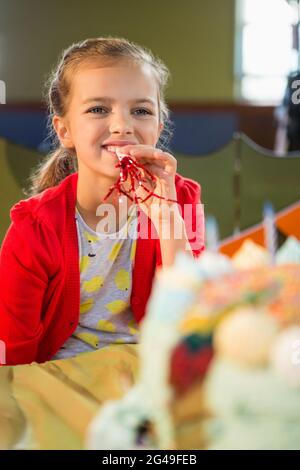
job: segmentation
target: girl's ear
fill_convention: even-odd
[[[60,142],[63,147],[68,148],[74,148],[74,145],[68,129],[64,120],[60,117],[56,115],[55,114],[52,120],[52,123]]]

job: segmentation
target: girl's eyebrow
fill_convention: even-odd
[[[82,102],[85,104],[92,102],[114,102],[115,100],[111,98],[107,97],[103,96],[105,97],[94,97],[88,98]],[[128,101],[130,102],[135,103],[149,103],[155,106],[155,103],[153,99],[146,97],[144,98],[137,99],[133,100]]]

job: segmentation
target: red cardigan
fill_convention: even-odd
[[[74,173],[65,178],[59,185],[48,189],[37,195],[20,201],[12,207],[10,213],[12,222],[3,241],[0,254],[0,339],[6,344],[6,364],[20,364],[34,362],[42,362],[50,360],[75,330],[79,321],[80,289],[79,254],[75,215],[78,173]],[[137,323],[143,318],[150,293],[156,267],[162,265],[159,240],[154,238],[143,238],[138,236],[134,267],[131,300],[131,308]],[[184,178],[177,174],[175,179],[178,201],[181,206],[190,203],[195,208],[200,199],[200,186],[192,180]],[[194,255],[198,256],[204,248],[204,227],[203,212],[200,213],[201,219],[193,249]],[[138,223],[151,225],[151,220],[140,210]],[[196,218],[193,210],[192,223],[193,230]],[[187,233],[190,241],[189,231],[191,227],[187,227]]]

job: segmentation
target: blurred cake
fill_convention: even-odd
[[[87,437],[87,448],[106,449],[151,448],[172,449],[300,449],[300,266],[299,261],[300,243],[295,239],[288,239],[278,252],[275,265],[268,264],[270,260],[266,252],[248,241],[233,260],[217,253],[206,252],[197,261],[182,253],[177,256],[174,266],[161,271],[157,277],[147,309],[147,315],[142,325],[140,351],[140,372],[138,382],[123,400],[106,404],[92,424]],[[113,427],[114,433],[108,432]]]

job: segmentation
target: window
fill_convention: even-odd
[[[236,0],[236,39],[235,62],[235,94],[239,99],[260,102],[272,102],[276,104],[282,100],[287,80],[287,75],[298,67],[298,33],[297,24],[298,18],[296,1],[276,0]]]

